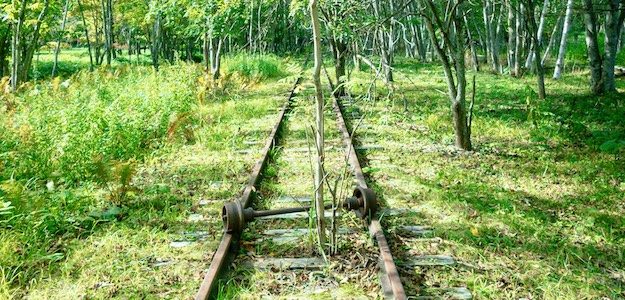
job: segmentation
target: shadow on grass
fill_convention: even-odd
[[[563,263],[576,274],[590,274],[602,277],[616,290],[621,284],[617,279],[607,280],[606,271],[625,268],[625,263],[622,259],[623,253],[619,246],[625,238],[625,221],[618,215],[611,213],[609,202],[602,210],[591,199],[603,199],[606,193],[615,193],[611,190],[607,191],[598,190],[557,200],[531,195],[527,193],[479,183],[462,183],[442,187],[433,181],[417,179],[420,184],[427,186],[441,196],[441,200],[449,205],[460,204],[464,207],[469,206],[469,210],[464,209],[460,214],[465,214],[466,223],[456,224],[445,223],[437,225],[436,231],[442,238],[474,248],[484,249],[510,257],[525,252],[556,269],[561,268]],[[476,236],[468,230],[472,223],[477,224],[480,234]],[[594,234],[597,238],[593,240],[584,239]],[[507,229],[502,229],[499,224],[504,224]],[[563,262],[563,255],[568,259]]]

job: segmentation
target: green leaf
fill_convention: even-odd
[[[625,141],[611,140],[609,140],[605,142],[599,147],[600,151],[613,154],[618,153],[621,149],[625,149]]]

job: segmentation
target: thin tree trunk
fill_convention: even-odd
[[[534,0],[529,0],[528,3],[527,14],[528,28],[531,35],[532,41],[532,53],[535,58],[540,58],[541,44],[538,34],[539,34],[539,30],[537,27],[535,16],[533,12],[535,3]],[[546,95],[544,81],[544,72],[543,67],[539,59],[534,59],[535,68],[536,70],[539,99],[545,99]]]
[[[525,9],[523,4],[519,1],[517,5],[516,14],[516,31],[515,29],[516,35],[515,47],[514,68],[514,74],[517,78],[521,76],[521,61],[522,37],[521,37],[524,26],[524,11]]]
[[[116,59],[116,53],[113,26],[114,19],[113,18],[113,4],[112,0],[107,0],[108,20],[108,32],[109,44],[111,48],[110,53],[112,57],[112,59]],[[106,63],[110,65],[110,61],[106,61],[108,62]]]
[[[560,79],[562,72],[564,68],[564,62],[566,51],[568,34],[570,30],[572,22],[573,12],[573,8],[574,0],[567,0],[567,6],[565,19],[563,27],[558,56],[553,76],[553,79]]]
[[[257,10],[257,32],[255,36],[255,50],[258,51],[262,51],[262,34],[261,19],[262,13],[261,15],[262,9],[262,0],[259,0]]]
[[[545,25],[546,16],[549,6],[549,0],[544,0],[543,6],[540,17],[540,23],[538,27],[537,34],[537,41],[540,47],[542,48],[542,44]],[[528,70],[531,66],[533,62],[536,57],[534,52],[530,52],[527,57],[525,65]],[[532,17],[535,20],[534,14],[532,12]],[[529,0],[532,1],[536,1],[534,0]]]
[[[386,70],[385,70],[387,82],[394,82],[393,71],[392,66],[393,66],[395,51],[395,16],[394,18],[395,11],[394,4],[394,0],[388,0],[389,7],[389,15],[391,16],[389,22],[387,36],[387,41],[388,45],[386,62],[387,62]]]
[[[463,17],[466,28],[467,33],[470,47],[473,68],[475,72],[479,72],[479,62],[476,49],[475,48],[475,42],[473,39],[469,25],[466,15]]]
[[[549,58],[551,51],[552,48],[555,42],[557,33],[560,28],[560,25],[562,20],[562,16],[560,15],[557,20],[555,24],[552,32],[550,36],[549,42],[545,50],[544,51],[543,57],[541,61],[541,63],[544,68],[547,59]]]
[[[220,70],[221,62],[220,64],[221,56],[221,51],[223,39],[221,38],[216,38],[218,40],[215,42],[215,38],[211,38],[209,33],[209,40],[211,64],[211,72],[213,80],[217,80],[220,76]]]
[[[317,162],[315,172],[315,204],[317,219],[317,230],[321,250],[323,251],[326,239],[324,213],[324,199],[323,195],[324,165],[324,102],[320,76],[322,63],[321,38],[320,26],[318,13],[317,0],[310,0],[309,5],[313,33],[314,51],[314,59],[313,80],[316,92],[316,136]]]
[[[382,68],[384,72],[384,79],[385,83],[389,84],[393,81],[392,64],[393,38],[392,27],[390,24],[388,30],[383,23],[380,27],[375,29],[376,33],[377,41],[379,44],[380,56]],[[373,2],[374,17],[375,15],[376,19],[382,19],[381,12],[382,6],[380,0],[377,0]]]
[[[63,18],[61,27],[58,38],[57,37],[57,42],[54,54],[54,60],[52,72],[51,76],[54,77],[56,74],[58,66],[58,56],[60,51],[61,41],[65,32],[65,28],[67,20],[67,14],[69,9],[70,1],[71,0],[66,0],[65,2],[63,14]]]
[[[208,32],[205,32],[203,36],[203,59],[205,70],[208,73],[210,69],[210,49],[209,37]]]
[[[604,27],[605,29],[603,72],[604,88],[605,92],[616,92],[615,71],[616,57],[621,26],[623,25],[623,16],[625,16],[625,1],[615,0],[609,0],[609,10],[606,14]]]
[[[87,44],[90,62],[90,66],[89,70],[93,72],[94,66],[92,48],[89,36],[88,27],[85,17],[83,8],[81,2],[81,0],[77,0],[77,4],[78,4],[81,17],[84,29],[85,36]]]
[[[35,51],[39,48],[39,38],[41,26],[49,7],[49,0],[44,0],[43,6],[33,26],[32,32],[30,35],[30,40],[26,41],[22,41],[23,37],[18,35],[15,51],[17,51],[16,55],[17,60],[13,62],[12,85],[12,89],[18,87],[19,83],[24,82],[28,79],[28,71],[30,68]],[[20,19],[22,23],[24,21],[23,14]],[[21,33],[21,27],[20,29],[20,35]]]
[[[35,51],[39,49],[39,40],[41,27],[43,23],[45,17],[49,8],[50,0],[44,0],[43,8],[39,14],[32,33],[30,41],[24,45],[25,50],[23,52],[21,66],[22,71],[19,73],[20,77],[18,80],[20,82],[25,82],[28,78],[28,70],[30,70]]]
[[[94,51],[95,63],[97,65],[101,65],[102,62],[101,57],[101,45],[102,47],[101,39],[101,35],[100,26],[98,20],[100,19],[98,15],[97,10],[94,9],[93,14],[93,21],[95,34],[94,37],[94,47],[95,47]],[[96,0],[94,0],[94,3],[97,3]]]
[[[504,13],[504,5],[502,4],[499,9],[499,13],[497,16],[497,24],[495,29],[492,29],[496,32],[494,32],[493,51],[495,53],[496,63],[497,70],[496,71],[499,75],[503,72],[501,64],[499,60],[500,50],[500,42],[502,34],[502,20]]]
[[[8,73],[8,62],[7,58],[10,44],[10,27],[8,27],[6,31],[3,35],[0,36],[0,78],[4,77]]]
[[[482,10],[483,20],[484,24],[484,28],[486,36],[485,45],[485,50],[486,62],[492,62],[492,46],[490,38],[490,34],[491,30],[490,29],[491,23],[489,15],[490,15],[490,0],[485,0],[484,2],[484,6]],[[492,69],[492,64],[491,67]]]
[[[11,89],[14,93],[19,85],[20,75],[19,77],[21,57],[20,59],[21,41],[21,31],[24,20],[26,7],[26,0],[22,0],[20,4],[20,8],[18,20],[14,26],[14,29],[12,43],[12,59],[11,82]]]
[[[599,48],[598,39],[598,25],[596,13],[595,13],[592,0],[583,0],[584,10],[584,18],[586,41],[591,78],[590,80],[591,90],[594,94],[600,94],[604,92],[603,75],[603,68],[602,59]]]
[[[441,61],[447,82],[449,99],[451,100],[451,107],[455,137],[455,143],[458,148],[469,151],[472,150],[469,123],[469,118],[466,109],[466,73],[464,56],[465,52],[465,40],[463,24],[463,19],[464,9],[462,4],[458,2],[452,3],[455,8],[451,13],[449,24],[454,26],[449,29],[441,19],[435,5],[432,0],[423,0],[429,8],[429,12],[423,13],[422,15],[429,33],[432,44]],[[437,33],[441,34],[443,42],[439,43]],[[455,33],[451,34],[452,29]]]
[[[361,69],[360,65],[360,61],[358,58],[358,56],[360,53],[358,41],[354,41],[352,44],[352,54],[354,66],[354,69],[359,72]]]
[[[516,40],[517,36],[516,27],[516,21],[512,0],[506,0],[506,4],[508,7],[508,41],[507,45],[508,51],[507,60],[509,72],[514,75],[514,64],[516,53]]]
[[[103,26],[102,26],[104,38],[104,54],[107,60],[107,65],[110,65],[111,59],[111,55],[110,51],[111,45],[109,44],[108,25],[108,11],[106,7],[107,3],[107,0],[101,0],[101,5]]]
[[[333,95],[336,97],[341,97],[345,95],[345,84],[346,82],[345,77],[346,73],[345,68],[348,51],[347,45],[343,41],[339,40],[335,40],[332,42],[335,65],[335,72],[337,85]]]
[[[154,26],[153,24],[152,46],[151,53],[152,63],[154,70],[158,72],[159,68],[159,63],[160,41],[161,37],[160,18],[160,13],[157,13],[155,17]]]

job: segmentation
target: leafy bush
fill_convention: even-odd
[[[64,82],[57,78],[26,88],[16,95],[5,95],[7,106],[0,97],[0,242],[9,245],[24,245],[18,254],[9,247],[0,247],[0,273],[9,274],[0,277],[0,298],[13,283],[24,284],[49,264],[65,257],[61,240],[84,235],[94,230],[97,224],[120,218],[125,209],[122,201],[133,189],[131,182],[138,163],[155,150],[184,139],[196,123],[193,112],[197,103],[195,85],[202,71],[198,66],[180,64],[162,68],[157,75],[149,67],[130,69],[122,67],[113,71],[79,72]]]
[[[156,76],[146,68],[147,72],[128,72],[121,70],[112,75],[109,71],[81,72],[64,82],[53,82],[38,86],[16,99],[18,104],[14,111],[5,113],[0,124],[0,182],[12,178],[19,180],[35,179],[60,181],[71,184],[83,181],[100,181],[102,174],[102,165],[107,166],[132,159],[140,159],[152,150],[162,147],[172,133],[168,131],[172,119],[179,115],[187,115],[195,106],[194,84],[199,70],[194,66],[177,66],[163,69]],[[184,67],[185,71],[174,71]]]
[[[242,53],[231,57],[226,58],[224,62],[226,72],[239,75],[249,80],[257,80],[277,78],[285,76],[284,66],[281,60],[274,55],[251,55]]]

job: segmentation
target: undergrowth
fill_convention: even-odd
[[[177,63],[170,65],[163,65],[156,74],[151,67],[119,65],[109,69],[101,68],[89,73],[85,68],[68,77],[27,83],[15,94],[0,94],[0,298],[13,298],[16,292],[54,270],[68,258],[67,247],[74,240],[89,236],[107,223],[119,221],[131,216],[133,209],[173,211],[176,216],[183,207],[169,208],[178,198],[170,194],[169,188],[159,186],[153,202],[136,202],[145,194],[152,198],[151,189],[143,191],[136,188],[133,179],[145,161],[212,137],[202,137],[199,127],[215,121],[206,116],[202,105],[235,96],[242,101],[235,90],[243,88],[229,83],[227,92],[224,87],[209,85],[200,65]],[[238,69],[248,69],[258,80],[285,74],[277,57],[249,59],[238,55]],[[232,75],[227,69],[223,77],[231,79]],[[250,67],[240,65],[248,62],[256,64]],[[204,92],[211,88],[211,98]]]

